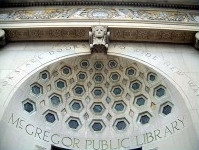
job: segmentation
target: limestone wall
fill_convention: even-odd
[[[140,66],[145,66],[159,75],[161,79],[161,83],[166,85],[169,92],[170,98],[174,104],[174,113],[166,116],[165,120],[157,119],[148,126],[140,126],[137,122],[136,115],[131,117],[135,123],[129,127],[128,133],[124,132],[119,133],[106,130],[102,133],[96,134],[89,131],[85,124],[79,131],[64,130],[64,126],[52,126],[45,123],[42,118],[42,109],[35,99],[37,110],[41,112],[41,115],[37,117],[30,115],[23,111],[22,97],[25,98],[28,94],[28,85],[35,81],[39,72],[45,69],[50,65],[77,57],[81,58],[91,53],[87,43],[48,42],[22,43],[10,43],[0,50],[0,96],[0,149],[5,150],[50,149],[51,144],[62,147],[73,149],[97,149],[101,150],[106,149],[128,149],[142,146],[144,150],[156,149],[161,150],[166,150],[170,149],[177,150],[196,150],[199,148],[198,141],[199,129],[198,131],[199,121],[198,111],[199,105],[198,101],[199,93],[199,73],[198,66],[199,62],[198,58],[199,54],[193,47],[185,45],[138,43],[111,43],[108,52],[108,56],[120,58],[121,62],[128,62],[133,61]],[[159,107],[153,109],[158,114]],[[112,124],[108,125],[105,123],[108,129],[112,127]],[[162,118],[157,115],[153,118]],[[66,110],[66,114],[71,111]],[[158,105],[159,100],[157,100],[157,107]],[[129,112],[124,115],[129,115]],[[64,119],[59,121],[64,122]],[[127,111],[129,106],[127,104]],[[141,112],[146,110],[144,108]],[[149,105],[152,109],[153,106]]]

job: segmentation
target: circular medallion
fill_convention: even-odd
[[[112,13],[110,11],[102,9],[94,9],[88,13],[88,17],[90,18],[99,19],[105,19],[112,18]]]

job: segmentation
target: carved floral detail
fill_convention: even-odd
[[[162,10],[149,10],[130,8],[121,8],[123,7],[111,8],[107,7],[106,9],[92,8],[86,8],[88,7],[82,8],[76,7],[72,8],[68,8],[64,7],[55,8],[51,7],[53,8],[47,8],[43,10],[39,8],[35,9],[27,9],[29,8],[21,9],[14,9],[12,10],[8,9],[4,9],[0,11],[0,20],[4,21],[15,20],[38,20],[59,19],[117,19],[136,20],[151,21],[172,22],[186,22],[184,23],[193,22],[198,23],[199,21],[199,13],[197,12],[172,11]]]

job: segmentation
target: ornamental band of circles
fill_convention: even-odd
[[[57,112],[59,112],[63,115],[67,113],[71,115],[64,121],[66,126],[73,131],[77,131],[83,126],[82,119],[87,120],[89,120],[89,129],[94,132],[102,132],[108,126],[111,126],[106,123],[112,121],[111,125],[115,131],[123,131],[127,129],[132,122],[132,121],[129,117],[134,117],[136,112],[136,123],[141,126],[152,123],[153,113],[153,105],[157,105],[154,103],[160,103],[157,108],[160,116],[165,117],[171,113],[174,105],[169,101],[163,101],[161,100],[169,95],[168,89],[159,80],[158,74],[153,71],[140,72],[140,70],[135,62],[127,63],[121,63],[122,61],[116,57],[111,57],[106,59],[98,58],[95,56],[88,56],[86,57],[79,57],[78,62],[75,64],[61,63],[57,69],[57,70],[50,71],[46,69],[37,74],[38,80],[29,85],[30,95],[35,98],[28,98],[22,101],[24,113],[32,114],[37,114],[37,110],[36,106],[48,106],[44,114],[43,112],[43,117],[46,122],[51,125],[54,125],[63,118],[58,117]],[[40,99],[44,94],[47,95],[45,99]],[[81,120],[79,114],[83,116]],[[147,111],[147,109],[152,110],[151,112]],[[152,96],[149,95],[151,91]]]

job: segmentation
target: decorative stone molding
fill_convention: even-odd
[[[110,31],[107,31],[107,27],[105,26],[93,26],[92,29],[92,31],[89,31],[89,43],[91,51],[91,52],[106,53],[108,48],[109,39],[110,35]]]
[[[104,6],[102,5],[126,6],[145,7],[163,8],[180,9],[191,9],[195,10],[199,9],[197,2],[193,3],[179,2],[181,3],[163,2],[156,2],[158,1],[153,2],[153,1],[149,2],[145,2],[121,1],[108,1],[110,0],[104,1],[66,1],[61,0],[59,1],[46,1],[48,2],[43,1],[27,2],[28,1],[21,2],[23,1],[9,2],[5,1],[7,0],[2,0],[0,3],[0,7],[22,7],[41,6],[48,6],[57,5],[55,6],[71,5],[75,6],[76,5],[100,5]]]
[[[6,44],[5,35],[5,31],[1,29],[0,30],[0,47],[5,45]]]
[[[150,29],[123,29],[111,28],[110,31],[112,33],[110,37],[110,40],[119,41],[138,41],[143,42],[141,41],[150,42],[158,42],[175,43],[194,43],[194,38],[195,32],[191,31],[186,31],[172,30],[168,30]]]
[[[199,33],[198,31],[195,35],[196,40],[195,43],[195,48],[199,50]]]
[[[145,29],[123,28],[113,28],[109,27],[110,34],[105,28],[105,33],[103,38],[100,38],[101,40],[101,44],[106,50],[106,44],[108,44],[110,39],[110,41],[113,41],[123,42],[126,41],[144,42],[171,43],[175,43],[194,44],[195,42],[195,31],[189,31],[169,30],[149,29]],[[90,29],[85,27],[85,28],[81,27],[83,28],[25,28],[5,29],[6,37],[7,42],[12,41],[65,41],[86,41],[90,40],[91,48],[96,47],[93,45],[100,45],[100,40],[96,36],[94,41],[93,42],[94,35],[94,31],[90,32],[90,38],[88,33]],[[107,37],[110,35],[110,38]]]
[[[45,41],[43,40],[50,41],[54,40],[69,41],[73,40],[78,41],[83,41],[88,40],[88,36],[89,28],[26,28],[18,29],[14,28],[16,29],[6,29],[7,39],[10,41]]]
[[[120,6],[112,7],[108,6],[101,8],[82,6],[71,6],[69,7],[62,6],[58,7],[46,7],[45,9],[37,7],[33,8],[16,8],[10,9],[4,8],[0,10],[0,28],[6,31],[6,41],[52,41],[50,40],[59,41],[90,41],[90,45],[92,52],[106,52],[108,47],[109,37],[111,31],[110,40],[113,41],[127,41],[150,42],[182,43],[186,44],[190,43],[195,44],[195,33],[198,32],[199,20],[199,11],[170,10],[160,9],[153,9],[125,7]],[[103,37],[97,37],[94,33],[94,31],[90,32],[90,38],[88,34],[91,26],[100,24],[104,33]],[[109,33],[107,29],[103,29],[107,25],[109,25]]]
[[[83,19],[103,19],[120,20],[125,21],[123,20],[137,22],[144,21],[144,23],[149,22],[154,22],[158,23],[156,21],[163,23],[168,23],[166,22],[173,23],[195,23],[199,24],[199,13],[196,11],[185,11],[187,12],[180,10],[167,10],[157,9],[155,10],[143,8],[118,7],[113,8],[108,6],[104,7],[105,8],[85,7],[86,6],[81,7],[75,6],[77,7],[46,7],[46,9],[36,8],[24,8],[4,9],[0,10],[0,21],[2,22],[13,21],[19,22],[17,21],[38,21],[40,20],[45,21],[49,20],[52,21],[63,20],[78,19],[76,20]]]

